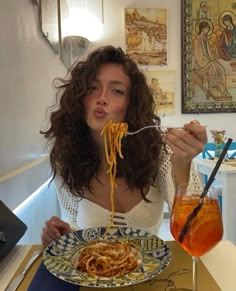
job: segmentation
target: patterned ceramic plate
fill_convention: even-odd
[[[106,227],[100,227],[98,228],[90,228],[77,231],[63,236],[59,239],[53,242],[45,249],[43,259],[45,266],[52,274],[61,279],[68,282],[84,286],[101,288],[120,287],[140,283],[152,278],[163,271],[168,265],[171,259],[171,251],[164,241],[157,237],[145,231],[137,229],[125,227],[113,227],[106,236],[106,240],[132,240],[140,247],[140,255],[142,263],[133,271],[125,275],[112,277],[99,277],[99,276],[82,273],[76,270],[74,266],[74,257],[79,248],[85,246],[87,242],[94,240],[101,239],[105,233]]]

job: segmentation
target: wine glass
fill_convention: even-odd
[[[193,268],[193,291],[198,291],[197,282],[197,261],[199,257],[209,251],[222,239],[223,233],[223,225],[220,207],[217,196],[213,189],[210,189],[202,199],[200,196],[202,191],[198,189],[194,189],[192,185],[183,185],[178,188],[175,197],[170,220],[170,229],[174,238],[187,253],[192,256]]]

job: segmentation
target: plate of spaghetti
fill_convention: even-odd
[[[156,236],[146,231],[127,227],[111,226],[108,231],[107,227],[101,227],[82,229],[63,236],[53,242],[44,250],[43,261],[48,271],[57,277],[65,281],[75,284],[83,286],[102,288],[121,287],[141,283],[154,277],[160,273],[167,267],[171,260],[171,252],[167,244],[162,240]]]

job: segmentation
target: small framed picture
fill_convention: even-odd
[[[167,9],[139,8],[125,8],[125,25],[126,47],[126,52],[137,64],[142,65],[167,65]]]
[[[146,70],[144,72],[148,82],[153,91],[153,93],[155,104],[155,111],[158,115],[162,115],[164,116],[169,115],[173,115],[175,112],[175,73],[174,71],[166,70]]]

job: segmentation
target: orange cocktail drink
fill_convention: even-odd
[[[223,226],[220,208],[217,198],[207,197],[204,198],[204,203],[194,219],[190,223],[188,230],[181,244],[179,241],[179,236],[186,222],[189,215],[193,212],[194,208],[198,205],[200,197],[199,195],[184,195],[180,194],[176,195],[172,211],[170,227],[171,232],[175,240],[180,243],[181,247],[189,254],[194,257],[199,257],[204,254],[210,250],[222,239],[223,233]]]

